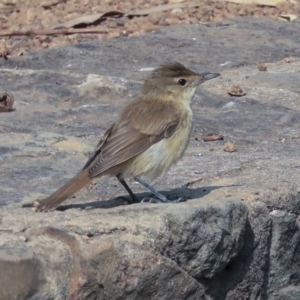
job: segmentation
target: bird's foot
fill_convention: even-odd
[[[177,199],[172,200],[166,199],[163,200],[161,199],[149,197],[146,197],[142,199],[140,203],[176,203],[185,202],[188,200],[184,197],[180,197]]]
[[[126,204],[130,205],[131,204],[139,203],[140,202],[135,196],[134,198],[125,196],[120,196],[116,198],[116,201],[124,201],[124,205]]]

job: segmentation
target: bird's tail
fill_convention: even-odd
[[[55,192],[48,197],[42,200],[34,202],[34,209],[37,211],[53,211],[60,204],[72,196],[78,191],[88,184],[91,180],[89,176],[88,170],[83,170],[80,172],[73,178]]]

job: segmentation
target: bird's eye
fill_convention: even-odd
[[[185,86],[187,82],[185,79],[182,78],[178,80],[178,84],[181,86]]]

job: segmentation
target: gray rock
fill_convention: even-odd
[[[4,255],[0,257],[0,264],[9,265],[10,274],[0,269],[0,280],[7,288],[0,291],[1,300],[20,295],[20,299],[65,299],[77,297],[84,299],[297,299],[300,285],[299,246],[300,173],[299,168],[300,97],[299,93],[300,67],[299,35],[300,23],[244,18],[213,24],[169,27],[137,38],[123,38],[50,49],[0,61],[0,89],[10,91],[15,96],[14,111],[1,114],[0,123],[0,245]],[[156,183],[156,187],[169,197],[185,196],[192,200],[176,205],[144,205],[122,206],[124,202],[113,199],[126,193],[114,178],[102,178],[77,194],[56,212],[47,214],[34,213],[28,208],[21,208],[21,203],[25,204],[48,195],[80,169],[104,132],[124,106],[139,93],[141,82],[152,68],[167,60],[177,60],[197,71],[221,72],[222,76],[202,85],[195,98],[194,109],[195,128],[185,156],[169,174]],[[248,93],[243,97],[229,97],[227,88],[237,83]],[[203,137],[210,133],[224,134],[224,141],[203,143]],[[140,198],[150,194],[131,181],[129,182]],[[238,151],[230,154],[222,150],[226,142],[232,142]],[[266,63],[267,72],[259,72],[257,63]],[[7,257],[8,249],[14,249],[13,256]],[[117,203],[121,207],[106,209]],[[290,64],[284,61],[284,57],[290,57]],[[16,292],[11,296],[12,286]]]
[[[21,218],[24,214],[24,209],[15,207],[14,212],[8,207],[4,210],[0,231],[14,230],[16,234],[23,229],[28,251],[34,252],[44,272],[45,286],[42,290],[36,285],[36,292],[43,292],[48,298],[61,299],[138,299],[205,299],[205,288],[195,277],[208,278],[223,270],[240,252],[244,244],[244,233],[247,220],[247,208],[241,201],[227,200],[214,201],[208,198],[207,200],[194,200],[176,205],[166,204],[164,209],[155,204],[140,204],[103,210],[70,210],[48,214],[37,214],[29,209],[25,209],[26,218]],[[9,282],[22,287],[29,286],[33,280],[20,277],[17,283],[10,277]],[[12,242],[6,241],[2,248],[6,250],[13,246]],[[12,274],[22,269],[22,264],[16,264]],[[0,277],[4,275],[5,271],[0,271]],[[40,279],[35,271],[32,275]],[[35,270],[28,268],[27,272]],[[14,299],[8,297],[3,299]]]
[[[28,248],[22,247],[15,248],[12,243],[11,245],[0,246],[0,268],[1,272],[0,279],[0,299],[27,299],[39,292],[42,288],[45,281],[40,263],[36,256]]]
[[[283,300],[296,300],[300,298],[300,287],[298,286],[288,286],[284,288],[282,288],[279,292],[279,294],[278,299]]]
[[[272,221],[272,236],[270,252],[269,279],[269,293],[272,295],[276,295],[280,289],[289,286],[299,285],[300,255],[299,247],[300,243],[299,217],[294,214],[279,210],[275,210],[270,213]]]

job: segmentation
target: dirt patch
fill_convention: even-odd
[[[179,0],[136,0],[124,1],[106,0],[102,1],[98,0],[5,0],[0,3],[0,35],[4,30],[15,31],[30,31],[51,29],[82,16],[110,12],[122,12],[123,14],[113,13],[102,19],[87,25],[79,24],[72,26],[72,30],[77,27],[86,27],[98,30],[102,33],[87,33],[64,35],[36,35],[32,33],[27,36],[17,36],[11,37],[5,36],[0,39],[0,46],[6,49],[6,55],[22,55],[29,51],[61,45],[71,44],[89,40],[109,39],[116,37],[127,37],[137,36],[167,26],[182,24],[191,24],[207,22],[215,22],[240,16],[248,16],[276,18],[281,14],[292,14],[296,16],[300,16],[300,7],[299,2],[284,2],[275,7],[254,5],[237,4],[221,1],[202,1],[196,5],[188,6],[186,2]],[[135,14],[125,15],[129,12],[161,7],[162,5],[170,7],[165,10],[157,9],[144,14]]]

